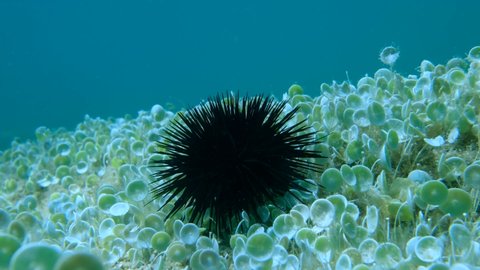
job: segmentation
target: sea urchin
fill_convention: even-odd
[[[200,223],[207,217],[214,222],[218,233],[232,232],[232,221],[239,220],[242,210],[255,217],[259,206],[273,203],[291,190],[307,191],[297,181],[304,181],[307,170],[318,171],[320,167],[307,159],[323,157],[316,151],[305,149],[317,143],[313,132],[309,132],[303,121],[293,124],[288,123],[296,114],[298,107],[284,113],[287,101],[276,102],[272,97],[266,98],[261,95],[241,98],[237,95],[226,96],[218,95],[184,113],[178,113],[180,120],[172,120],[171,124],[164,130],[166,135],[158,144],[158,153],[164,155],[164,159],[154,161],[151,166],[158,169],[154,174],[153,199],[166,196],[162,207],[176,197],[173,207],[168,214],[167,219],[184,207],[191,207],[190,222]]]

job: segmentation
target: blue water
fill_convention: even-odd
[[[480,29],[477,22],[480,1],[407,0],[401,1],[360,1],[356,0],[334,1],[224,1],[96,0],[0,0],[0,150],[7,148],[14,137],[24,140],[32,138],[36,127],[43,125],[53,128],[62,127],[72,129],[88,114],[93,117],[121,117],[127,114],[135,115],[138,110],[148,110],[154,104],[183,106],[194,105],[211,94],[229,90],[252,94],[259,93],[275,94],[278,98],[293,83],[301,83],[307,94],[318,95],[321,82],[342,81],[348,77],[353,84],[365,74],[372,74],[383,65],[378,59],[378,53],[383,47],[392,45],[398,47],[401,53],[395,69],[402,74],[414,74],[422,59],[428,59],[435,63],[442,63],[455,56],[463,58],[470,48],[480,43]]]

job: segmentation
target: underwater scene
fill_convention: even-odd
[[[330,269],[343,270],[384,269],[459,270],[480,268],[480,28],[474,23],[480,2],[461,1],[447,5],[431,1],[320,3],[288,3],[284,1],[191,3],[187,1],[143,0],[130,3],[123,1],[20,1],[4,0],[0,2],[0,224],[0,270],[188,270],[299,270]]]

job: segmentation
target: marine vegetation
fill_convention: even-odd
[[[73,130],[37,127],[34,140],[25,141],[13,140],[10,148],[0,152],[0,269],[20,270],[27,269],[189,269],[196,270],[219,269],[272,269],[277,270],[320,269],[474,269],[480,266],[479,216],[480,170],[480,45],[471,49],[465,58],[453,58],[442,65],[423,60],[416,75],[402,75],[393,69],[400,54],[396,48],[385,48],[379,57],[386,66],[356,82],[322,83],[316,96],[306,95],[300,85],[292,85],[282,97],[260,97],[243,98],[228,95],[215,97],[187,111],[173,112],[155,104],[150,110],[116,119],[86,118]],[[241,164],[230,153],[241,153],[250,154]],[[213,175],[201,175],[200,166]],[[237,116],[234,122],[223,121],[227,117]],[[203,138],[208,141],[198,144],[192,142]],[[271,155],[270,163],[259,162]],[[193,159],[195,166],[183,166]],[[215,137],[223,130],[226,136]],[[209,127],[219,127],[213,132]]]

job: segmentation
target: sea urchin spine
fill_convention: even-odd
[[[166,217],[168,218],[184,207],[191,207],[190,222],[201,223],[207,215],[210,221],[214,222],[218,233],[232,232],[232,221],[238,221],[242,210],[255,217],[258,207],[275,201],[293,189],[307,191],[297,181],[304,181],[308,170],[319,171],[319,166],[308,159],[323,157],[316,151],[306,149],[318,142],[314,138],[314,132],[309,132],[303,121],[290,125],[289,121],[296,115],[297,107],[288,112],[284,113],[287,101],[276,102],[272,97],[266,98],[261,95],[251,97],[227,96],[218,95],[200,105],[178,115],[180,119],[172,121],[165,131],[166,136],[158,144],[159,148],[158,153],[165,155],[163,160],[155,160],[151,166],[158,169],[154,174],[153,198],[167,196],[162,207],[177,197],[173,207]]]

